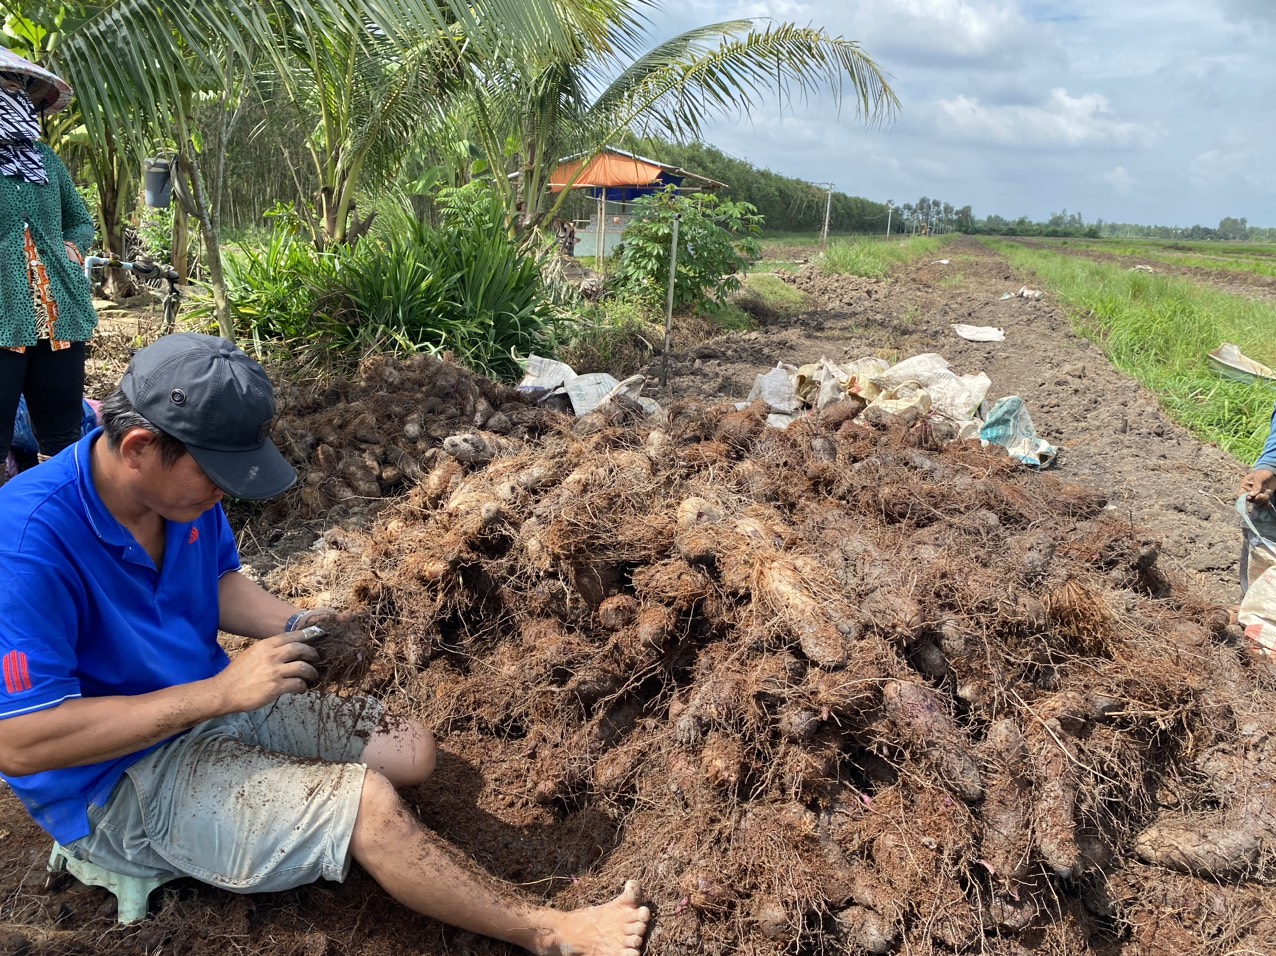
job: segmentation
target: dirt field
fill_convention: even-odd
[[[517,530],[506,540],[442,505],[468,489],[491,497],[501,474],[458,469],[435,450],[444,433],[465,428],[459,415],[417,428],[413,447],[383,420],[287,431],[322,466],[321,447],[361,444],[368,473],[333,462],[341,481],[371,483],[365,496],[299,499],[290,520],[269,511],[245,523],[245,558],[279,588],[399,612],[379,625],[379,666],[359,684],[404,701],[438,727],[442,757],[436,779],[407,798],[427,824],[497,875],[565,905],[612,896],[619,868],[641,869],[657,915],[650,953],[956,952],[1165,954],[1261,951],[1274,938],[1259,904],[1265,869],[1232,888],[1149,865],[1117,867],[1091,847],[1062,846],[1037,819],[1031,850],[1054,869],[1022,878],[1023,894],[965,905],[1000,879],[986,845],[972,876],[971,827],[986,827],[991,803],[1014,804],[1013,743],[984,732],[1020,710],[967,689],[1010,672],[1032,685],[1050,733],[1076,735],[1076,752],[1114,778],[1094,789],[1071,767],[1039,772],[1096,798],[1087,821],[1112,818],[1111,829],[1077,834],[1127,847],[1163,811],[1219,805],[1198,783],[1192,731],[1218,733],[1209,684],[1253,680],[1256,696],[1272,689],[1236,663],[1232,649],[1208,646],[1209,602],[1234,603],[1238,535],[1230,506],[1245,466],[1170,424],[1150,395],[1111,368],[1049,300],[999,299],[1027,282],[976,242],[948,245],[949,265],[922,264],[889,282],[797,276],[819,307],[791,324],[708,341],[676,359],[666,404],[744,398],[755,376],[777,363],[940,352],[957,372],[987,372],[994,397],[1023,395],[1041,436],[1065,449],[1052,480],[973,452],[939,454],[918,491],[940,520],[890,510],[914,493],[913,452],[854,430],[825,441],[764,435],[750,421],[685,412],[669,426],[672,454],[610,422],[593,432],[522,417],[514,396],[476,388],[464,401],[504,416],[522,476],[542,445],[602,463],[592,474],[516,498]],[[0,953],[388,954],[508,951],[403,912],[356,868],[347,882],[239,898],[181,880],[154,894],[151,920],[120,929],[108,894],[64,880],[45,889],[47,842],[8,793],[0,797]],[[720,543],[739,530],[684,535],[723,502],[756,500],[770,510],[744,513],[787,551],[819,527],[851,540],[861,519],[867,538],[840,558],[839,575],[874,567],[865,555],[927,554],[945,583],[910,591],[929,612],[976,578],[991,602],[983,640],[1007,639],[993,674],[952,648],[967,639],[914,619],[907,599],[866,616],[863,661],[826,660],[825,625],[787,621],[804,603],[791,598],[761,623],[749,592],[767,588]],[[835,865],[819,855],[819,884],[777,864],[809,828],[891,876],[875,889],[829,890]],[[580,555],[603,577],[609,551],[628,549],[618,560],[643,603],[658,594],[677,616],[659,627],[660,661],[624,643],[641,612],[581,572]],[[1015,659],[1037,613],[1091,647],[1094,674],[1065,658]],[[366,526],[410,464],[430,476],[401,515],[398,540]],[[1116,680],[1128,714],[1113,726],[1069,712],[1070,693],[1090,700]],[[892,689],[872,700],[843,701],[824,677],[864,667]],[[570,588],[549,594],[557,571],[531,585],[534,545],[568,557]],[[1041,534],[1054,535],[1060,579],[1023,577]],[[893,906],[888,898],[934,904],[930,915],[901,912],[902,937],[865,928]],[[594,493],[610,508],[533,532],[534,521]],[[1005,343],[966,343],[948,328],[954,322],[1004,327]],[[1088,616],[1079,592],[1106,606],[1121,574],[1134,589],[1106,615]],[[895,822],[838,821],[846,794]],[[758,684],[746,708],[713,677],[739,673]],[[1042,610],[1007,610],[997,585],[1012,579]],[[600,655],[580,643],[610,612],[617,628]],[[545,701],[567,659],[575,705]],[[955,703],[958,725],[933,716],[929,687],[914,671],[930,675],[937,699]],[[1146,579],[1150,554],[1174,580],[1177,599]],[[435,540],[466,556],[459,567],[433,566]],[[527,651],[502,643],[500,622],[520,621]],[[708,852],[737,828],[746,859]],[[977,499],[998,536],[965,527]],[[1101,576],[1089,566],[1103,539],[1115,549]],[[685,561],[674,585],[643,572]],[[687,488],[702,496],[703,511],[684,522]],[[1041,733],[1027,723],[1024,746],[1040,761]],[[591,752],[588,788],[568,757]],[[800,653],[778,650],[786,627],[799,636]],[[714,885],[737,866],[747,887]],[[489,660],[495,679],[461,664]],[[438,631],[439,647],[420,646],[422,634]],[[324,552],[303,550],[328,530]],[[635,451],[651,460],[632,478]],[[708,782],[686,766],[696,753]],[[1134,714],[1136,698],[1161,717]],[[604,664],[629,660],[617,679]],[[951,659],[932,667],[934,647]]]

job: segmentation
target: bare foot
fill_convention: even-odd
[[[555,912],[534,951],[542,956],[640,956],[650,919],[650,910],[641,904],[641,895],[637,881],[627,881],[622,893],[609,903],[567,912]]]

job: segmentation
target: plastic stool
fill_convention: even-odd
[[[147,916],[149,896],[153,890],[177,877],[169,876],[165,877],[145,878],[122,875],[108,870],[97,864],[76,859],[55,841],[47,867],[51,875],[67,871],[85,885],[103,887],[115,896],[117,903],[117,921],[122,924],[131,924]]]

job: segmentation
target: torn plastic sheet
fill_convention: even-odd
[[[747,404],[761,399],[774,413],[789,414],[797,411],[803,403],[794,390],[794,378],[798,370],[796,367],[779,362],[776,367],[765,373],[756,376],[754,384],[746,400]]]
[[[662,410],[658,402],[640,395],[646,381],[643,375],[632,376],[622,382],[607,373],[588,373],[580,376],[569,366],[564,363],[532,354],[526,361],[524,377],[517,387],[519,391],[532,394],[538,403],[551,403],[560,399],[570,402],[571,411],[579,417],[610,401],[633,401],[649,416]]]
[[[963,324],[952,324],[951,327],[958,336],[969,341],[996,342],[1005,341],[1005,333],[1002,328],[978,326]]]

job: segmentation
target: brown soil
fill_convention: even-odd
[[[252,559],[281,594],[365,613],[375,653],[357,687],[434,726],[443,752],[437,778],[406,796],[423,821],[497,875],[565,907],[611,897],[628,876],[642,879],[656,915],[647,951],[658,954],[822,952],[1140,954],[1276,950],[1268,845],[1276,830],[1266,776],[1272,746],[1262,731],[1276,701],[1274,681],[1210,602],[1234,600],[1236,534],[1228,507],[1243,466],[1168,423],[1154,401],[1075,336],[1050,300],[997,299],[1025,283],[981,245],[949,245],[950,266],[922,264],[889,283],[796,277],[824,306],[791,324],[708,342],[674,362],[669,423],[658,428],[622,415],[512,417],[525,405],[437,365],[371,362],[336,396],[289,406],[290,454],[326,474],[304,523],[274,512],[246,524]],[[347,882],[240,898],[181,880],[156,893],[151,920],[119,929],[107,893],[66,882],[44,889],[47,842],[6,794],[0,838],[0,953],[374,954],[509,951],[403,912],[356,869]],[[987,371],[996,395],[1023,394],[1041,435],[1068,448],[1056,474],[1038,474],[970,445],[935,447],[926,428],[880,431],[830,420],[775,431],[731,405],[773,363],[940,351],[958,371]],[[382,417],[412,374],[437,398],[440,375],[462,399],[416,421],[427,448],[405,447],[405,415]],[[400,448],[426,473],[418,483],[387,481],[385,448]],[[949,322],[1005,327],[1006,343],[964,343]],[[509,430],[444,443],[477,410]],[[364,462],[367,496],[330,495],[331,484],[357,470],[343,459]],[[272,541],[265,521],[304,529]]]

